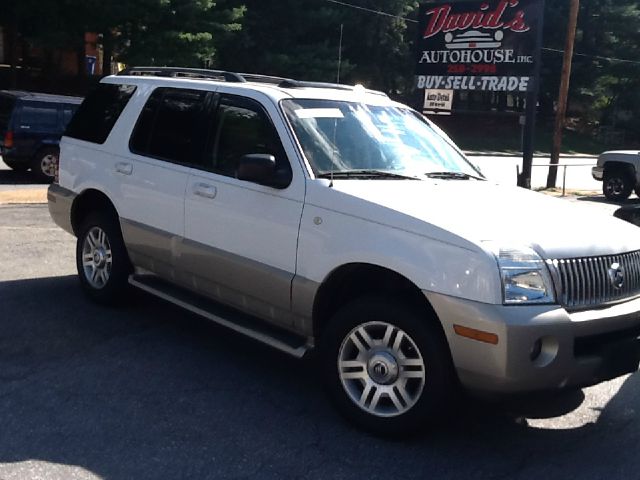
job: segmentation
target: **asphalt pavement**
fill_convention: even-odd
[[[140,292],[126,308],[103,308],[83,298],[74,271],[74,238],[52,224],[45,205],[15,206],[0,206],[0,479],[240,479],[477,479],[640,479],[640,375],[627,376],[578,392],[494,403],[470,398],[460,399],[451,417],[419,438],[392,441],[370,436],[350,426],[334,412],[318,384],[318,377],[310,361],[297,361]]]

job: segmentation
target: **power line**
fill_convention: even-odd
[[[376,10],[352,4],[347,2],[336,0],[324,0],[330,3],[337,4],[343,6],[378,15],[401,20],[412,23],[419,23],[418,20],[408,18],[396,15],[386,12],[380,10]],[[640,61],[621,59],[613,57],[608,57],[578,53],[574,52],[574,56],[578,56],[603,60],[615,62],[635,64],[640,65]],[[564,50],[544,47],[543,50],[558,53],[564,53]]]
[[[375,14],[383,16],[401,20],[414,23],[418,23],[418,21],[404,17],[378,10],[371,9],[364,7],[344,2],[336,0],[325,0],[325,1],[336,4]]]
[[[608,57],[593,55],[578,53],[574,53],[574,56],[578,56],[591,58],[610,61],[615,62],[628,63],[640,65],[640,61],[631,60],[623,59],[612,57]],[[551,48],[546,48],[546,47],[542,50],[564,54],[564,50]]]

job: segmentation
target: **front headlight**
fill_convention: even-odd
[[[547,267],[541,257],[532,249],[528,247],[520,247],[514,248],[510,247],[492,246],[493,253],[497,261],[501,276],[503,288],[503,301],[505,305],[530,304],[546,304],[555,303],[555,295],[552,281]]]

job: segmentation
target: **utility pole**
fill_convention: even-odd
[[[554,188],[556,185],[557,173],[557,167],[559,160],[562,142],[562,135],[565,122],[566,111],[572,65],[572,62],[579,10],[580,0],[570,0],[570,9],[564,54],[562,72],[558,101],[550,163],[555,166],[550,166],[547,181],[547,188]]]
[[[523,148],[523,154],[522,171],[519,175],[517,181],[518,186],[529,189],[531,188],[531,182],[532,166],[534,154],[535,138],[535,129],[538,98],[540,83],[541,57],[544,15],[544,0],[539,2],[538,21],[534,61],[535,68],[533,74],[533,88],[527,92],[525,102],[525,109],[522,144]]]

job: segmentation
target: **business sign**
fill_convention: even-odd
[[[453,99],[453,90],[425,90],[424,111],[431,112],[444,110],[447,111],[451,111]]]
[[[543,0],[477,0],[457,2],[428,3],[421,6],[420,13],[417,66],[416,71],[418,89],[435,89],[523,93],[534,90],[534,84],[536,80],[539,38],[542,33]]]

